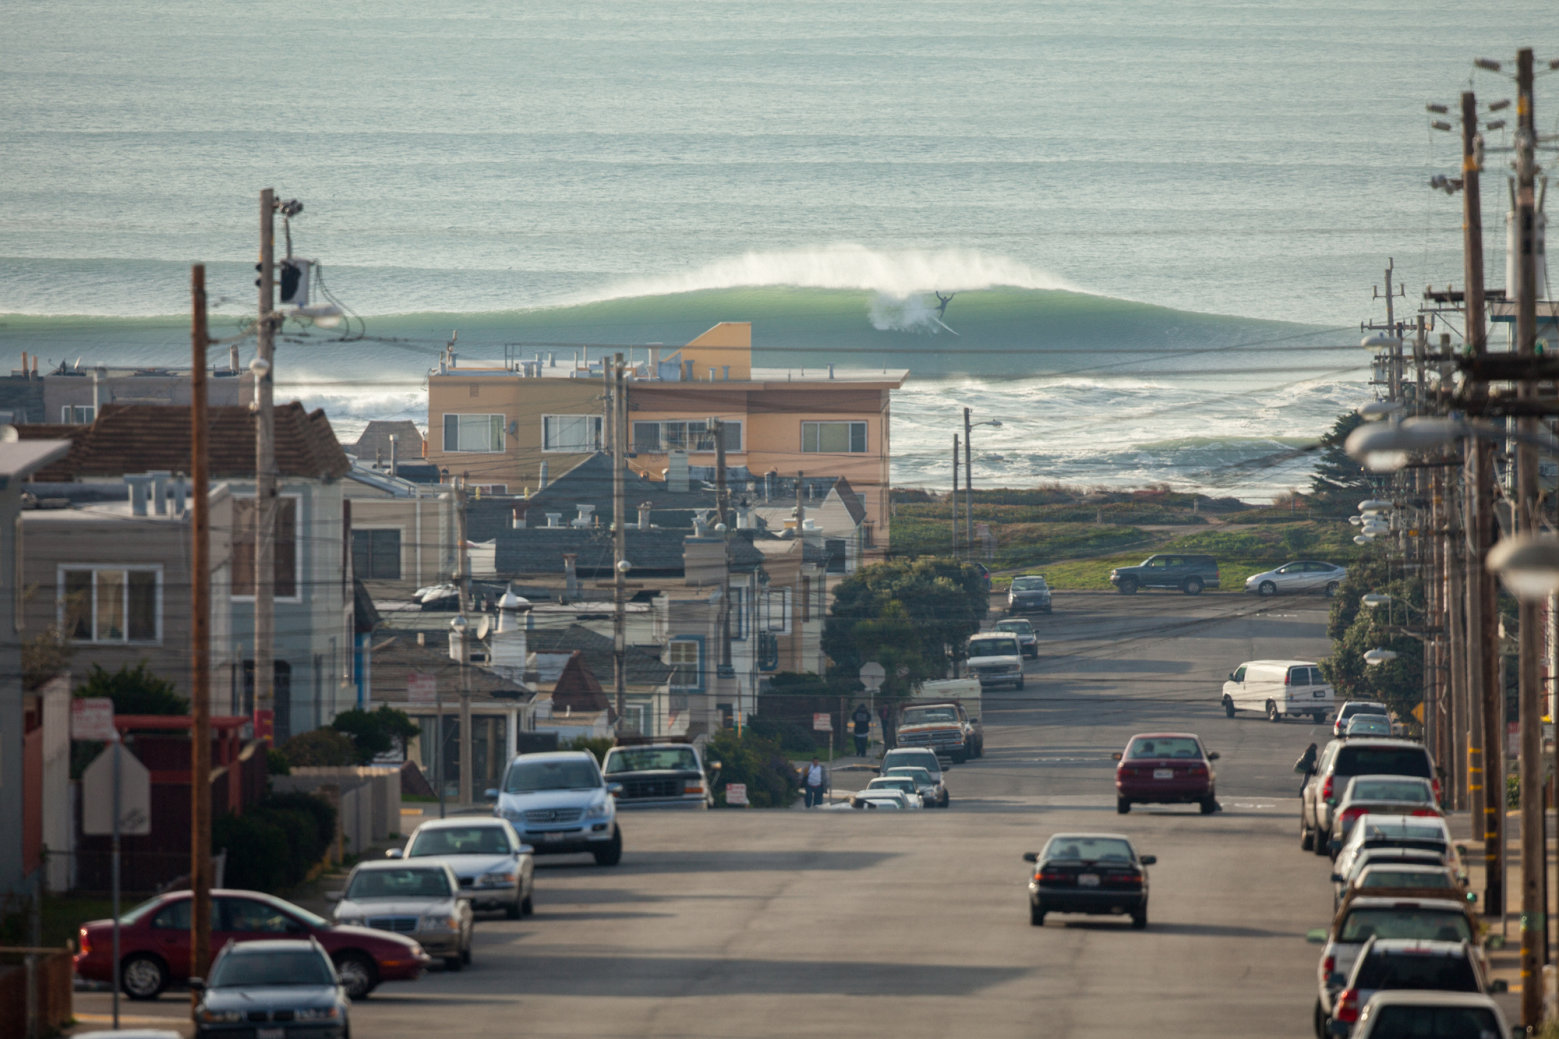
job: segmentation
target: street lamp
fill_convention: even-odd
[[[1488,570],[1498,575],[1502,583],[1513,596],[1525,602],[1543,601],[1559,591],[1559,535],[1523,533],[1500,539],[1488,553],[1486,564]]]
[[[1395,651],[1383,648],[1376,648],[1363,653],[1363,659],[1367,665],[1376,666],[1396,660],[1398,655]]]
[[[1000,429],[1003,423],[999,420],[987,420],[976,423],[971,421],[972,409],[966,406],[963,410],[964,433],[966,509],[965,522],[969,559],[974,560],[974,534],[972,522],[972,463],[971,430],[977,426],[986,426]]]

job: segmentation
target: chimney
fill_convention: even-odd
[[[94,368],[92,385],[93,397],[93,411],[94,419],[100,414],[105,401],[107,372],[104,366],[99,365]]]
[[[135,516],[144,516],[148,515],[147,506],[147,501],[151,478],[144,474],[127,474],[124,478],[129,490],[129,502],[131,509],[131,514]]]
[[[149,474],[152,484],[152,499],[153,510],[156,515],[167,515],[167,482],[172,473],[165,471],[154,471]]]
[[[835,376],[835,366],[832,362],[827,365],[828,379],[832,380]]]
[[[723,379],[725,381],[730,381],[730,365],[722,365]]]
[[[578,515],[569,525],[575,528],[580,529],[588,528],[593,525],[591,517],[594,510],[595,506],[590,504],[575,504],[578,511]]]
[[[231,372],[236,373],[239,371],[239,350],[236,344],[230,345],[229,356],[229,367]]]
[[[667,488],[669,492],[683,494],[688,493],[690,489],[690,478],[687,453],[683,451],[670,451],[668,455],[668,465],[666,478]]]
[[[643,530],[648,530],[651,526],[651,518],[652,502],[647,501],[638,504],[638,529]]]
[[[571,599],[577,598],[579,590],[579,584],[577,570],[577,553],[565,553],[563,557],[565,570],[565,587],[566,595]]]
[[[557,528],[561,526],[562,513],[546,512],[547,521],[546,528]]]
[[[516,505],[512,510],[511,529],[525,529],[526,525],[523,510]]]
[[[398,475],[398,447],[399,435],[393,434],[389,437],[390,445],[390,474],[393,478]]]
[[[172,480],[172,492],[173,498],[171,511],[174,515],[181,516],[186,512],[189,489],[188,482],[183,474],[178,474]]]

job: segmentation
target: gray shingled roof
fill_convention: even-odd
[[[605,684],[613,683],[614,653],[613,640],[581,625],[570,625],[565,628],[538,629],[527,631],[527,652],[562,653],[580,651],[588,668]],[[625,680],[628,685],[655,687],[665,684],[674,669],[663,663],[656,655],[641,648],[629,646],[625,653]]]

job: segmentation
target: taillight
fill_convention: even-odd
[[[1331,955],[1323,957],[1321,964],[1321,970],[1324,975],[1329,976],[1334,972],[1335,966],[1335,957]]]
[[[1434,799],[1437,804],[1441,803],[1441,786],[1438,778],[1432,778],[1431,781]]]
[[[1321,796],[1323,800],[1331,801],[1333,789],[1333,777],[1328,775],[1324,781],[1321,790]]]
[[[1341,993],[1334,1007],[1332,1016],[1335,1021],[1348,1024],[1352,1024],[1358,1021],[1359,1013],[1358,998],[1359,994],[1357,990],[1350,988]]]
[[[1116,887],[1140,888],[1142,883],[1141,876],[1137,874],[1117,873],[1105,875],[1102,880],[1105,885]]]
[[[1417,817],[1441,817],[1441,813],[1438,809],[1427,807],[1413,810],[1409,815]]]
[[[1351,823],[1361,816],[1368,813],[1363,807],[1352,807],[1343,812],[1341,818],[1344,824]]]
[[[1068,882],[1072,879],[1070,874],[1062,872],[1050,871],[1043,871],[1036,875],[1036,880],[1042,883],[1061,883]]]
[[[1208,768],[1204,765],[1197,764],[1190,767],[1188,774],[1194,777],[1204,777],[1208,775]]]
[[[81,955],[85,956],[90,954],[92,947],[89,931],[84,927],[79,929],[79,947]]]

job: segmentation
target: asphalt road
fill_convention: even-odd
[[[952,810],[901,814],[807,811],[631,814],[623,819],[626,850],[620,867],[599,869],[583,858],[538,861],[536,916],[523,921],[481,920],[471,969],[384,988],[352,1008],[355,1039],[487,1036],[1054,1036],[1308,1036],[1318,949],[1302,937],[1330,916],[1326,864],[1297,848],[1295,758],[1325,727],[1223,715],[1217,695],[1225,674],[1246,658],[1324,656],[1325,603],[1315,600],[1144,594],[1058,594],[1053,616],[1035,618],[1043,642],[1023,693],[989,695],[985,707],[987,756],[951,771]],[[1041,929],[1027,923],[1023,853],[1066,829],[1122,832],[1160,861],[1151,870],[1150,925],[1139,933],[1121,918],[1051,917]],[[1220,754],[1217,785],[1225,812],[1203,818],[1194,807],[1114,809],[1111,756],[1134,731],[1195,730]],[[154,1004],[124,1004],[126,1015],[177,1024],[188,1003],[171,994]],[[82,994],[77,1013],[105,1014],[106,994]]]

